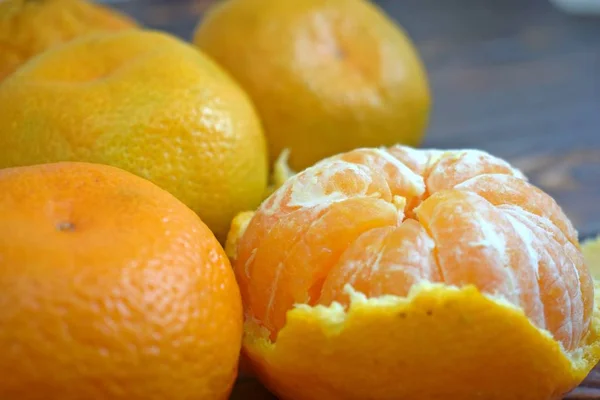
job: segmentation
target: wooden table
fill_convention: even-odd
[[[379,4],[404,27],[416,43],[427,66],[434,95],[434,110],[426,146],[446,148],[467,147],[481,148],[506,159],[522,169],[534,182],[555,197],[575,224],[583,237],[600,231],[600,19],[575,18],[559,13],[545,0],[379,0]],[[135,17],[148,27],[166,30],[189,40],[202,12],[213,1],[199,0],[133,0],[115,5]],[[600,399],[600,369],[596,369],[581,388],[568,397],[572,399]],[[244,382],[237,390],[240,399],[246,399],[246,390],[257,390],[251,382]]]

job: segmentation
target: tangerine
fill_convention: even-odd
[[[114,167],[82,163],[58,163],[0,170],[0,365],[0,398],[26,400],[142,400],[227,399],[235,379],[242,335],[242,308],[240,294],[227,257],[215,237],[197,215],[171,195],[148,181]]]
[[[195,48],[168,34],[141,30],[129,30],[124,32],[89,35],[52,49],[30,61],[4,81],[0,90],[0,168],[64,161],[81,161],[112,165],[147,179],[168,191],[197,213],[219,239],[224,240],[231,220],[238,212],[256,207],[263,198],[268,178],[268,158],[265,140],[260,121],[248,96],[221,68]]]
[[[194,43],[214,59],[235,78],[251,97],[263,122],[268,140],[270,159],[273,163],[285,148],[290,150],[290,166],[297,170],[303,169],[325,157],[358,147],[399,144],[417,145],[422,141],[428,121],[431,103],[427,74],[415,46],[405,31],[372,2],[363,0],[312,0],[292,1],[270,0],[226,0],[216,4],[207,11],[195,32]]]
[[[107,7],[84,0],[5,0],[0,2],[0,82],[28,60],[50,48],[54,47],[78,37],[93,33],[101,32],[120,31],[137,27],[137,23],[129,17]]]
[[[482,398],[489,399],[554,399],[576,386],[600,358],[598,313],[594,306],[594,283],[579,246],[576,231],[557,203],[548,195],[528,182],[524,175],[504,161],[480,150],[417,150],[401,145],[387,149],[361,148],[326,159],[288,179],[251,216],[241,215],[230,234],[234,250],[234,267],[243,298],[246,321],[244,351],[258,377],[282,399],[389,399],[393,398],[450,399]]]

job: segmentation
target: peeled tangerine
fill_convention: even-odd
[[[245,305],[244,355],[261,381],[281,399],[406,399],[413,400],[442,399],[530,399],[534,400],[557,399],[577,385],[600,359],[600,314],[594,307],[594,282],[583,258],[575,230],[556,202],[504,161],[477,150],[454,151],[420,150],[399,146],[386,149],[359,149],[323,160],[286,181],[253,215],[243,214],[233,224],[230,249]]]

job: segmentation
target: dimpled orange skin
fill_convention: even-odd
[[[254,101],[265,127],[272,163],[284,149],[290,149],[290,166],[300,171],[327,156],[359,147],[403,143],[415,146],[421,142],[428,120],[430,108],[430,94],[425,70],[415,48],[406,34],[372,3],[364,0],[312,0],[292,1],[270,0],[227,0],[218,3],[208,10],[195,32],[194,43],[216,60],[237,79]]]
[[[283,399],[417,398],[422,399],[463,399],[478,393],[486,399],[551,399],[576,386],[598,360],[598,315],[594,313],[594,285],[580,249],[575,230],[556,202],[504,161],[480,151],[417,150],[397,145],[388,149],[359,149],[328,158],[287,180],[250,218],[242,214],[234,226],[242,227],[235,241],[234,267],[244,303],[246,323],[244,349],[258,377]],[[294,384],[302,376],[303,385]],[[515,350],[514,358],[505,353]]]
[[[267,184],[268,160],[264,135],[257,115],[248,97],[218,66],[192,46],[166,34],[157,32],[133,30],[125,32],[88,36],[49,51],[27,64],[0,85],[0,168],[63,161],[84,161],[112,165],[126,170],[151,181],[174,195],[198,214],[220,240],[225,238],[231,220],[237,212],[254,208],[261,202]]]
[[[130,18],[106,7],[84,0],[5,0],[0,2],[0,81],[10,74],[29,59],[52,47],[83,35],[101,31],[117,31],[134,28],[138,25]]]
[[[236,376],[242,329],[241,298],[228,260],[215,237],[195,214],[171,195],[147,181],[114,167],[81,163],[60,163],[0,170],[0,337],[0,398],[26,400],[150,400],[227,399]]]

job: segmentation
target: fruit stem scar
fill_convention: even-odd
[[[56,230],[64,232],[64,231],[68,231],[70,232],[75,230],[75,224],[74,224],[71,222],[65,221],[67,222],[61,222],[56,225]]]

